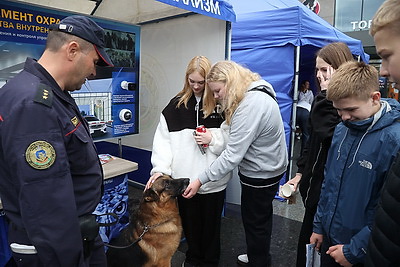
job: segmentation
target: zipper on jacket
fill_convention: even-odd
[[[341,191],[343,180],[343,172],[342,170],[342,175],[340,175],[340,182],[337,195],[335,208],[333,212],[332,216],[330,216],[330,220],[328,229],[327,230],[327,234],[326,232],[329,242],[330,243],[331,243],[330,238],[330,234],[333,222],[333,220],[335,216],[338,206],[339,198],[340,198],[339,196]]]
[[[196,115],[196,126],[199,126],[199,113],[200,109],[199,106],[200,100],[197,101],[197,97],[196,99],[196,103],[195,107]]]
[[[322,141],[320,144],[319,150],[317,154],[317,156],[312,168],[312,172],[310,173],[312,173],[308,189],[306,194],[305,203],[306,204],[308,200],[309,194],[309,192],[311,188],[311,184],[314,177],[314,171],[317,163],[319,159],[320,154],[322,150]]]

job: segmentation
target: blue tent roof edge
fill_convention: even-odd
[[[369,55],[365,53],[361,41],[353,38],[341,32],[301,4],[288,7],[265,10],[260,10],[252,12],[244,13],[237,12],[237,22],[232,24],[232,48],[236,42],[242,42],[243,47],[250,46],[248,47],[257,46],[257,42],[262,42],[264,46],[283,46],[289,43],[296,46],[309,45],[320,47],[332,42],[340,41],[346,43],[354,55],[360,56],[363,61],[369,62]],[[266,0],[268,3],[280,0]],[[286,20],[281,20],[283,16]],[[232,0],[236,2],[241,0]]]
[[[225,0],[211,0],[203,1],[205,0],[195,1],[188,1],[166,0],[155,0],[157,1],[186,10],[188,10],[200,14],[219,19],[227,21],[236,22],[236,15],[231,4]]]

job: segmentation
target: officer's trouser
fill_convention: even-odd
[[[105,252],[104,248],[104,244],[99,235],[98,235],[95,240],[93,248],[89,257],[85,259],[84,265],[78,267],[107,267]],[[13,259],[18,267],[49,267],[44,265],[40,261],[38,254],[25,254],[12,252]],[[18,230],[16,227],[11,225],[9,228],[9,236],[13,237],[17,240],[22,240],[26,239],[26,235],[25,231]],[[65,255],[66,259],[69,255]],[[63,266],[61,262],[61,266]]]

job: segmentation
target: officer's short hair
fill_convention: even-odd
[[[46,47],[46,49],[51,50],[49,51],[55,52],[59,50],[63,45],[72,41],[76,41],[84,52],[89,51],[94,48],[91,43],[76,36],[69,34],[57,31],[49,31],[47,38]]]

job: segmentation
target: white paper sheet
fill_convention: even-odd
[[[315,244],[306,244],[306,267],[320,267],[320,252],[315,250]]]

